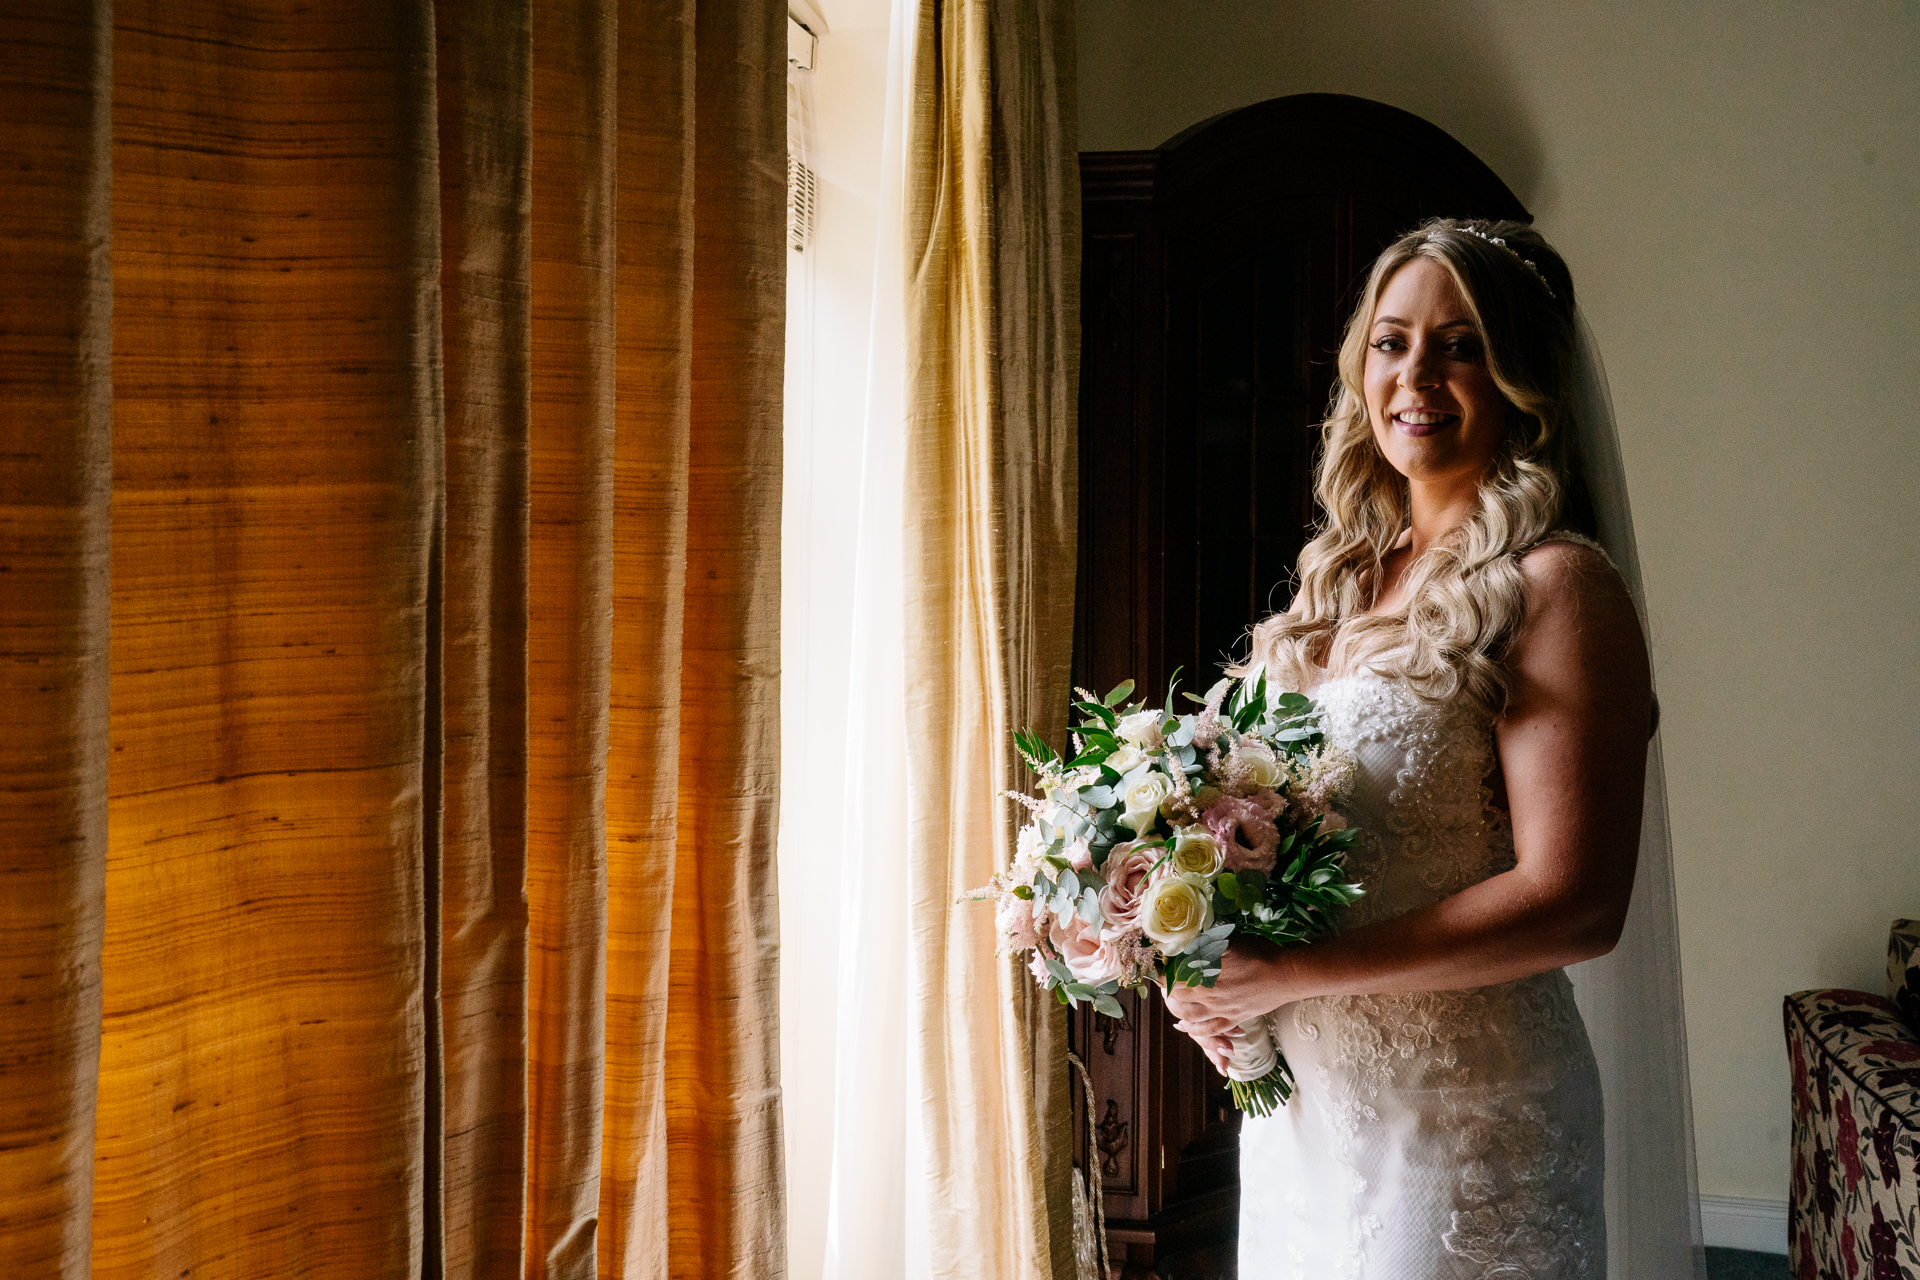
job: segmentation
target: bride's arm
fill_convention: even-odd
[[[1202,1044],[1247,1018],[1289,1002],[1316,996],[1471,988],[1506,981],[1605,954],[1615,945],[1625,920],[1637,854],[1651,708],[1650,672],[1634,606],[1619,576],[1592,550],[1557,542],[1531,552],[1521,561],[1528,592],[1528,619],[1510,654],[1513,683],[1508,709],[1494,728],[1511,811],[1517,866],[1424,909],[1286,951],[1253,940],[1230,947],[1216,987],[1174,989],[1167,1003]]]

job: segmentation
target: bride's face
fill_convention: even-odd
[[[1512,409],[1487,370],[1483,342],[1457,285],[1445,268],[1427,259],[1416,257],[1397,270],[1381,293],[1374,317],[1364,369],[1364,394],[1376,443],[1391,465],[1409,480],[1422,483],[1479,484],[1505,432]]]

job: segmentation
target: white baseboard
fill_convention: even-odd
[[[1788,1229],[1788,1203],[1784,1201],[1738,1197],[1701,1195],[1700,1204],[1704,1242],[1707,1246],[1730,1248],[1783,1255],[1787,1253]]]

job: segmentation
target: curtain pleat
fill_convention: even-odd
[[[994,64],[992,176],[996,221],[995,253],[997,373],[1001,406],[999,480],[1004,497],[1000,569],[1010,607],[1003,622],[1009,724],[1039,728],[1051,742],[1064,742],[1071,675],[1078,523],[1077,407],[1079,360],[1080,211],[1075,16],[1072,3],[995,4],[990,9]],[[1072,1205],[1072,1102],[1065,1025],[1052,1001],[1020,973],[1018,1013],[1030,1042],[1052,1276],[1076,1275]]]
[[[596,1265],[607,920],[605,814],[612,599],[614,262],[616,26],[612,10],[594,0],[537,4],[533,27],[532,433],[528,898],[529,910],[529,1144],[527,1256],[529,1273],[557,1277],[592,1276]]]
[[[426,1125],[430,1165],[438,1147],[441,1231],[428,1224],[425,1275],[441,1270],[451,1280],[512,1280],[522,1273],[527,1127],[526,1097],[528,616],[532,140],[530,0],[438,0],[435,12],[445,405],[446,507],[440,621],[443,816],[439,873],[440,1113]]]
[[[684,632],[680,677],[679,789],[667,1022],[668,1165],[676,1191],[669,1227],[670,1273],[676,1276],[778,1277],[786,1274],[783,1157],[778,1081],[778,924],[774,851],[778,829],[781,473],[785,285],[786,11],[781,3],[700,0],[696,7],[695,214]]]
[[[104,1013],[95,1156],[93,1274],[398,1274],[417,1267],[421,1250],[425,825],[423,794],[427,583],[440,494],[438,258],[430,16],[422,6],[366,0],[293,14],[285,6],[122,1],[115,11],[112,694]]]
[[[111,296],[109,151],[110,21],[107,3],[48,6],[31,0],[0,3],[0,117],[0,167],[10,182],[0,214],[0,328],[6,350],[0,377],[0,699],[6,722],[0,737],[0,1060],[0,1256],[18,1276],[84,1277],[87,1270],[101,989],[99,963],[106,851]]]
[[[1013,844],[1013,813],[999,793],[1023,782],[1007,736],[1017,726],[1063,737],[1070,666],[1077,507],[1073,409],[1077,345],[1078,191],[1074,176],[1071,7],[1057,3],[922,2],[909,126],[907,357],[907,691],[912,937],[921,1122],[929,1167],[930,1250],[938,1276],[1041,1277],[1072,1274],[1063,1039],[1058,1012],[998,946],[991,914],[958,898],[1002,866]]]
[[[783,1274],[774,887],[784,225],[784,8],[778,4],[383,0],[140,0],[53,7],[0,0],[0,155],[10,179],[0,230],[10,289],[0,297],[0,687],[9,720],[0,751],[0,952],[0,1260],[19,1275],[549,1277]]]
[[[620,26],[617,315],[614,586],[615,642],[609,751],[606,1101],[600,1213],[602,1274],[654,1278],[668,1276],[668,1250],[660,1247],[674,1194],[667,1130],[668,957],[671,953],[679,774],[680,707],[690,441],[694,199],[695,17],[692,0],[643,4],[630,1],[621,7]]]

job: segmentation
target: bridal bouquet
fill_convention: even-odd
[[[997,901],[996,922],[1010,953],[1031,953],[1031,972],[1063,1002],[1121,1017],[1116,991],[1155,983],[1212,986],[1230,937],[1238,932],[1290,946],[1330,931],[1334,912],[1362,894],[1344,875],[1345,853],[1358,835],[1336,812],[1353,778],[1354,759],[1324,740],[1318,707],[1298,692],[1270,696],[1263,673],[1221,681],[1186,715],[1161,707],[1125,703],[1135,687],[1128,680],[1102,698],[1080,689],[1071,759],[1064,759],[1030,731],[1015,733],[1016,748],[1039,779],[1039,797],[1008,793],[1029,810],[1011,866],[970,896]],[[1264,1116],[1290,1098],[1294,1079],[1263,1018],[1238,1029],[1228,1071],[1240,1109]]]

